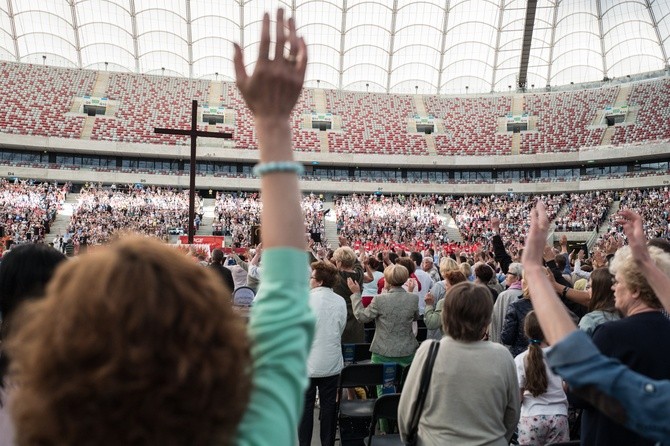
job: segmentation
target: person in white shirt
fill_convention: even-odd
[[[298,432],[300,446],[310,446],[313,429],[314,408],[317,388],[318,388],[321,408],[320,419],[320,437],[322,446],[332,446],[335,438],[336,420],[335,412],[338,378],[343,365],[343,360],[341,346],[341,337],[346,325],[347,315],[347,310],[345,302],[332,288],[339,278],[338,269],[331,264],[321,261],[312,263],[312,270],[310,278],[310,286],[311,290],[309,300],[310,306],[316,318],[316,331],[307,364],[307,369],[310,380],[308,388],[305,394],[305,406]]]
[[[531,311],[525,316],[524,331],[530,342],[528,349],[515,357],[515,361],[522,399],[521,412],[518,428],[518,440],[520,445],[541,445],[569,441],[568,410],[568,404],[567,397],[563,389],[561,378],[553,373],[547,365],[544,355],[548,347],[535,312]]]
[[[419,297],[419,312],[422,317],[425,311],[425,299],[426,295],[433,286],[434,282],[430,275],[421,268],[422,261],[423,259],[421,254],[417,252],[411,252],[410,257],[415,264],[416,268],[414,272],[416,278],[420,285],[415,292]]]

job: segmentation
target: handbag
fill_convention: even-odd
[[[432,374],[432,371],[439,348],[439,341],[432,341],[422,371],[421,380],[416,402],[411,419],[410,427],[405,441],[405,445],[410,446],[415,446],[418,440],[417,435],[419,422],[428,391]]]

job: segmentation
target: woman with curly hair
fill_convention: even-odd
[[[530,311],[525,317],[524,330],[529,342],[528,349],[516,357],[515,361],[522,401],[521,408],[521,415],[518,427],[518,440],[520,445],[541,445],[569,441],[568,412],[568,406],[567,397],[562,386],[562,380],[549,369],[544,358],[544,353],[548,346],[534,310]]]
[[[41,444],[76,445],[196,445],[297,444],[297,424],[303,408],[307,358],[314,331],[314,319],[308,305],[307,259],[297,173],[303,167],[293,161],[289,117],[302,89],[306,65],[306,45],[297,35],[294,20],[286,20],[281,9],[277,12],[276,45],[270,55],[270,17],[263,17],[258,59],[251,77],[246,72],[241,48],[236,45],[234,61],[238,86],[255,119],[260,161],[255,171],[261,179],[264,278],[252,309],[248,329],[229,303],[229,294],[213,271],[190,262],[177,251],[149,238],[129,237],[112,246],[73,260],[58,270],[43,299],[27,305],[9,341],[8,349],[13,376],[19,384],[12,406],[19,446]]]

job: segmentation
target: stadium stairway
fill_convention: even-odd
[[[440,216],[440,218],[444,220],[444,223],[447,229],[447,235],[450,241],[459,243],[464,241],[457,226],[455,221],[451,215],[447,214],[444,217]]]
[[[331,209],[324,217],[324,221],[325,235],[326,240],[324,244],[334,249],[339,246],[338,241],[338,236],[336,216],[335,206],[332,201],[325,202],[325,200],[323,204],[323,209]]]
[[[214,221],[214,216],[215,199],[209,198],[204,198],[203,201],[203,217],[198,231],[196,231],[196,235],[212,235],[212,225]]]
[[[78,200],[80,194],[69,193],[61,209],[57,212],[55,220],[50,226],[50,230],[49,234],[51,237],[46,240],[50,243],[55,236],[65,234],[70,223],[71,217],[73,214],[74,207]]]

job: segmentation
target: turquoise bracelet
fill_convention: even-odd
[[[294,173],[299,176],[304,174],[304,168],[301,163],[293,161],[277,161],[273,162],[260,163],[254,166],[253,173],[256,176],[261,177],[267,174],[274,173]]]

